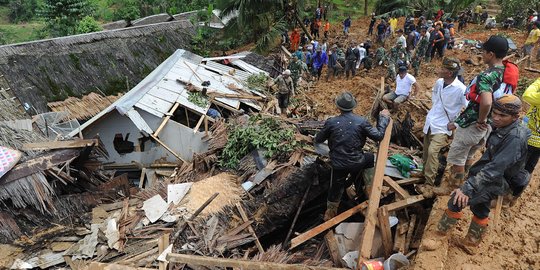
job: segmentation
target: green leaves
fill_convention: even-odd
[[[260,115],[253,115],[246,126],[230,126],[231,130],[229,134],[228,141],[220,157],[219,164],[223,167],[234,169],[238,166],[239,161],[250,152],[256,149],[266,149],[266,158],[272,158],[280,154],[286,154],[292,152],[298,145],[294,138],[294,130],[290,127],[286,126],[275,119],[270,117],[264,117]]]
[[[206,108],[206,107],[209,103],[209,102],[206,97],[205,97],[199,92],[189,92],[188,95],[188,101],[202,108]]]

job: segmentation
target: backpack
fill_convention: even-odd
[[[501,97],[505,94],[514,94],[517,90],[518,83],[519,77],[519,70],[517,65],[505,59],[503,62],[505,68],[504,68],[502,81],[498,89],[493,92],[493,100],[497,99]],[[475,102],[480,104],[481,96],[477,92],[476,85],[477,81],[477,77],[475,77],[468,86],[466,90],[466,96],[467,100]]]

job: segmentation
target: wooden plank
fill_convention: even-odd
[[[379,228],[381,233],[383,246],[385,257],[389,257],[392,253],[392,249],[393,245],[392,240],[392,235],[390,226],[389,221],[389,216],[388,211],[385,206],[383,206],[378,209],[378,216]]]
[[[78,156],[79,156],[80,151],[75,149],[68,149],[64,150],[59,150],[36,157],[27,161],[23,163],[20,163],[13,167],[13,168],[0,178],[0,184],[8,183],[17,180],[35,173],[41,172],[65,162],[66,162]]]
[[[204,120],[204,117],[205,119],[206,115],[201,115],[201,116],[195,127],[193,128],[194,132],[194,133],[198,132],[199,129]]]
[[[384,177],[384,182],[392,189],[397,193],[402,200],[411,196],[408,191],[407,191],[404,189],[398,184],[394,180],[387,176]]]
[[[118,264],[110,263],[91,262],[86,270],[154,270],[156,269],[147,268],[143,268],[130,266]]]
[[[531,57],[529,56],[531,55],[528,55],[516,61],[515,64],[517,65],[523,61]]]
[[[411,214],[411,219],[409,224],[407,234],[405,240],[405,242],[404,253],[409,251],[410,244],[412,240],[412,238],[414,231],[415,225],[416,227],[417,216],[413,214],[412,216]]]
[[[266,270],[270,269],[275,270],[296,270],[300,269],[319,270],[344,270],[341,268],[337,268],[318,266],[307,266],[299,264],[284,264],[268,262],[252,261],[236,259],[231,259],[211,257],[171,253],[167,255],[167,261],[174,263],[181,263],[191,265],[196,265],[205,266],[211,268],[220,267],[224,268],[226,267],[247,270]]]
[[[173,106],[166,115],[166,116],[162,121],[160,125],[156,130],[154,133],[154,136],[158,137],[159,135],[159,134],[165,126],[166,124],[170,119],[174,113],[178,108],[180,105],[180,103],[176,102],[175,103]]]
[[[150,136],[163,147],[173,155],[180,160],[185,163],[186,161],[176,153],[169,147],[163,142],[152,134]]]
[[[386,206],[389,212],[394,211],[396,211],[404,208],[416,203],[423,201],[425,198],[421,195],[415,195],[417,196],[412,196],[403,200],[398,201],[387,205]]]
[[[524,69],[531,72],[540,73],[540,70],[527,67],[527,68]]]
[[[399,185],[408,185],[415,184],[423,182],[423,179],[417,178],[407,178],[409,179],[405,179],[394,181]]]
[[[142,188],[140,189],[144,188],[144,184],[146,173],[146,168],[142,168],[140,177],[139,188]]]
[[[494,217],[493,222],[495,229],[499,229],[499,225],[500,217],[502,209],[503,200],[503,196],[498,196],[494,213]]]
[[[306,232],[305,232],[291,240],[291,244],[289,250],[290,250],[298,246],[308,240],[339,224],[340,223],[355,214],[360,212],[368,206],[368,202],[366,201],[344,212],[329,220]]]
[[[408,228],[408,224],[404,222],[403,223],[401,218],[398,224],[395,235],[393,251],[396,252],[400,252],[405,253],[405,249],[406,235]]]
[[[169,245],[169,239],[170,235],[171,234],[167,233],[161,236],[158,241],[158,256],[162,254]],[[158,264],[159,270],[166,270],[167,268],[167,262],[161,262],[161,260]]]
[[[393,123],[391,118],[387,127],[383,140],[380,142],[377,157],[374,176],[366,215],[364,225],[364,229],[361,238],[361,243],[359,247],[358,265],[361,265],[365,261],[370,259],[377,219],[377,213],[379,206],[381,195],[382,187],[388,152]]]
[[[22,150],[25,151],[49,150],[60,149],[83,148],[89,146],[93,144],[98,145],[98,139],[88,139],[86,140],[80,140],[58,141],[43,142],[31,143],[26,143],[22,145]]]
[[[248,230],[255,239],[257,248],[261,254],[265,252],[263,247],[258,238],[253,227],[249,223]],[[244,222],[246,222],[249,220],[247,215],[240,203],[236,203],[236,206]]]
[[[339,250],[333,230],[331,230],[326,233],[324,237],[325,243],[327,247],[330,254],[330,256],[335,266],[340,267],[343,265],[341,257],[339,253]]]

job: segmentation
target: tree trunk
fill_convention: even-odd
[[[298,24],[299,24],[306,35],[309,39],[310,41],[313,40],[313,39],[309,32],[299,17],[297,12],[294,13],[295,19],[296,19]]]
[[[364,15],[368,15],[368,0],[364,0]]]

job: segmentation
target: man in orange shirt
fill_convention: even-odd
[[[328,20],[325,21],[324,30],[324,36],[327,40],[328,38],[328,33],[330,29],[330,24]]]
[[[295,28],[291,34],[290,36],[291,44],[291,52],[295,52],[298,48],[300,40],[300,35],[297,29]]]

